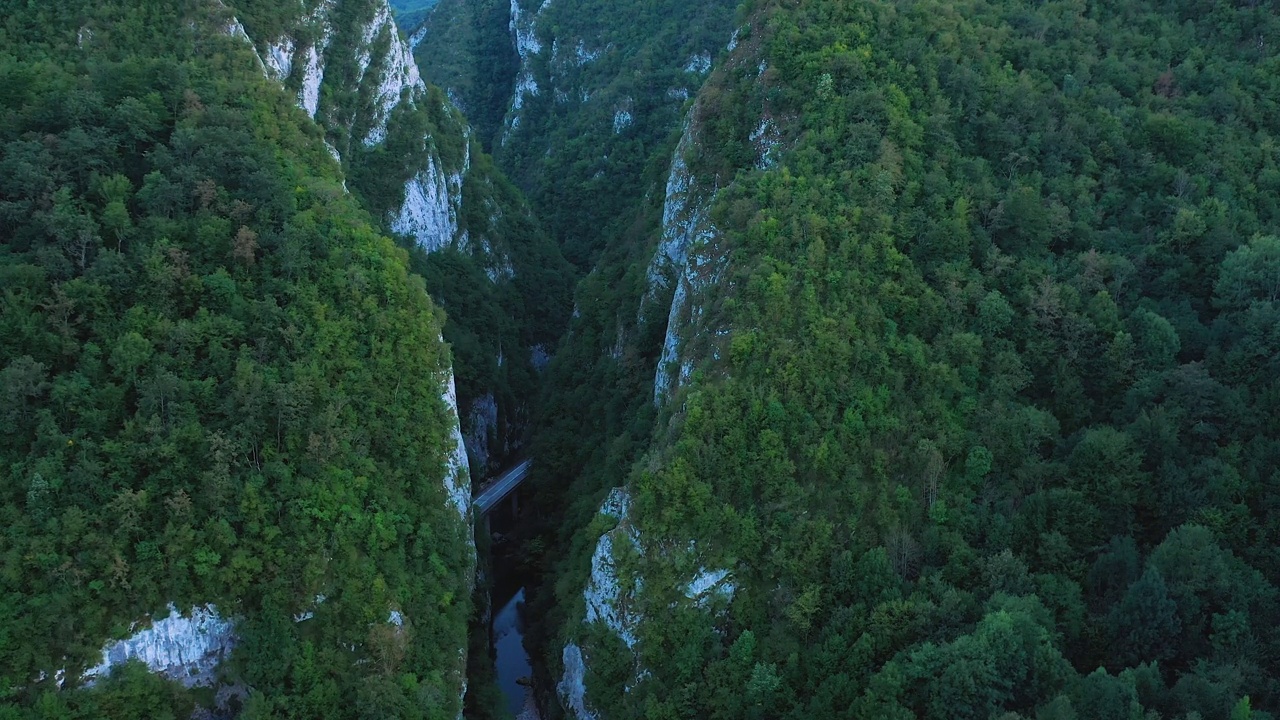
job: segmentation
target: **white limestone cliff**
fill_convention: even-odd
[[[364,139],[364,145],[372,147],[386,140],[387,126],[391,113],[399,104],[406,93],[410,95],[425,93],[426,89],[409,44],[402,36],[386,3],[380,3],[372,20],[366,25],[363,35],[363,46],[358,56],[362,80],[371,62],[371,53],[376,41],[384,35],[389,38],[389,46],[383,58],[374,96],[374,121],[371,129]]]
[[[302,79],[298,97],[299,105],[312,119],[316,118],[319,109],[320,89],[324,76],[323,51],[327,49],[328,35],[326,32],[316,44],[308,46],[305,54]]]
[[[293,38],[286,36],[273,43],[268,44],[264,58],[264,62],[269,78],[279,81],[283,81],[290,76],[292,72],[295,44]]]
[[[215,606],[209,605],[193,608],[188,615],[182,614],[170,603],[168,617],[158,620],[151,620],[149,626],[124,639],[107,643],[102,650],[102,662],[86,671],[81,680],[88,686],[110,674],[112,669],[131,660],[139,660],[154,673],[161,674],[188,687],[213,685],[216,680],[216,670],[220,662],[237,645],[233,622],[222,617]]]
[[[522,9],[519,0],[511,0],[509,27],[519,59],[519,68],[517,72],[510,110],[508,114],[504,139],[520,125],[520,113],[528,98],[536,97],[539,93],[540,89],[534,74],[532,65],[534,58],[542,52],[543,48],[536,31],[536,21],[538,16],[550,6],[552,0],[544,0],[535,12],[530,13]]]
[[[616,110],[614,115],[613,124],[613,132],[618,135],[634,124],[634,116],[629,108],[624,107]]]
[[[599,513],[619,521],[617,525],[599,538],[592,558],[591,575],[583,594],[586,606],[585,623],[601,623],[621,639],[629,649],[637,643],[636,630],[643,617],[635,609],[635,595],[643,585],[638,581],[631,590],[624,591],[622,581],[618,573],[616,543],[627,543],[635,553],[643,554],[639,532],[630,521],[631,496],[626,488],[614,488],[602,504]]]
[[[585,608],[583,624],[601,626],[618,637],[634,655],[639,640],[638,633],[646,619],[638,608],[638,597],[644,588],[643,578],[638,576],[625,583],[618,567],[618,548],[625,543],[643,562],[646,556],[640,532],[631,519],[631,495],[626,488],[614,488],[601,505],[600,514],[618,520],[617,525],[599,536],[592,558],[591,573],[583,593]],[[590,650],[581,639],[567,642],[562,653],[563,672],[556,688],[562,704],[571,716],[581,720],[592,720],[598,716],[590,707],[585,686]],[[737,588],[728,569],[709,569],[703,566],[678,589],[693,607],[708,609],[714,598],[727,605]],[[637,664],[635,675],[628,688],[648,675],[647,671]],[[696,556],[697,543],[689,543],[688,550]]]
[[[263,63],[264,75],[287,86],[297,86],[297,105],[322,125],[342,125],[348,131],[358,125],[369,128],[357,141],[365,147],[375,147],[386,141],[391,116],[403,102],[420,108],[428,99],[427,88],[412,53],[412,44],[403,37],[386,2],[376,2],[371,18],[361,26],[356,47],[332,47],[335,0],[323,0],[300,19],[299,28],[275,38],[250,38],[238,22],[233,22],[226,31],[254,45]],[[457,220],[461,210],[464,178],[470,168],[469,141],[467,138],[462,168],[445,168],[430,136],[421,141],[428,150],[426,164],[405,180],[403,197],[387,218],[393,231],[410,236],[429,253],[451,246],[462,239]],[[356,85],[367,90],[372,100],[365,116],[348,116],[321,105],[327,68],[338,52],[351,53],[357,67]],[[341,163],[341,154],[335,146],[326,144],[332,155]],[[467,133],[459,120],[460,132]]]
[[[450,453],[446,461],[445,483],[450,503],[456,508],[469,529],[472,523],[470,468],[459,418],[455,377],[451,367],[446,376],[444,400],[450,411],[452,424],[452,437]],[[468,542],[473,541],[468,532]]]
[[[406,183],[405,197],[400,210],[391,223],[392,230],[397,233],[413,237],[422,249],[432,252],[446,248],[452,243],[457,232],[457,206],[450,200],[449,184],[444,173],[440,169],[434,155],[429,158],[428,166]]]
[[[703,52],[690,57],[683,69],[687,72],[704,75],[710,72],[713,63],[710,52]]]
[[[585,678],[587,667],[581,647],[575,643],[567,643],[563,651],[562,660],[564,671],[562,677],[557,686],[557,691],[563,705],[570,716],[582,720],[597,720],[598,716],[587,705]]]
[[[718,282],[724,271],[724,259],[718,232],[709,215],[719,188],[715,179],[698,177],[689,168],[688,159],[699,141],[695,106],[689,113],[683,133],[673,156],[666,186],[661,238],[647,272],[647,286],[640,313],[665,291],[672,292],[662,350],[655,374],[654,402],[661,407],[680,386],[688,383],[694,371],[694,353],[688,352],[687,343],[695,337],[719,339],[727,335],[726,328],[709,328],[704,321],[704,292]],[[765,116],[746,137],[755,147],[757,169],[769,169],[778,162],[782,140],[779,126],[771,119]],[[700,354],[718,358],[718,348],[713,344],[709,349],[701,349]]]
[[[699,311],[690,301],[705,281],[699,262],[692,250],[696,247],[712,243],[716,237],[716,230],[709,217],[709,210],[716,190],[692,175],[686,159],[697,142],[692,110],[674,154],[666,186],[661,239],[647,273],[647,290],[642,307],[674,284],[663,348],[655,375],[654,402],[661,405],[671,393],[692,374],[692,363],[681,357],[681,334],[689,324],[691,314]]]

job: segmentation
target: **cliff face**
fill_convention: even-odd
[[[255,36],[251,25],[244,31],[261,56],[267,75],[296,93],[298,105],[323,127],[332,153],[345,165],[356,192],[373,196],[374,205],[385,207],[384,220],[394,232],[410,237],[427,252],[453,247],[469,247],[470,235],[459,223],[463,202],[463,183],[471,170],[469,132],[464,120],[438,94],[432,95],[423,81],[409,45],[384,2],[324,0],[315,4],[281,32],[265,38]],[[391,152],[402,156],[389,174],[377,156]],[[482,238],[477,238],[479,252],[495,252]],[[380,193],[392,185],[400,188],[388,198]],[[383,175],[375,180],[366,176],[376,168]],[[500,253],[492,261],[499,265],[503,262]]]
[[[569,283],[556,251],[535,220],[529,207],[481,151],[466,120],[440,90],[426,85],[411,51],[415,43],[430,42],[422,31],[406,39],[382,0],[325,0],[307,3],[292,21],[260,31],[251,14],[236,33],[253,42],[267,74],[296,95],[299,106],[323,128],[330,153],[342,164],[352,192],[395,234],[408,238],[427,256],[446,252],[450,260],[414,260],[432,283],[431,294],[450,313],[445,335],[471,369],[457,385],[462,425],[476,473],[482,475],[502,464],[521,442],[533,391],[535,346],[548,347],[560,331]]]
[[[732,570],[702,565],[705,555],[696,539],[673,547],[672,538],[645,538],[633,517],[631,491],[625,488],[614,488],[603,503],[593,527],[601,523],[614,526],[598,535],[591,559],[590,573],[581,598],[585,609],[581,617],[564,630],[567,638],[560,656],[562,671],[556,688],[564,709],[581,720],[598,717],[594,698],[607,697],[609,704],[619,701],[618,689],[625,693],[648,676],[647,663],[654,659],[642,657],[637,646],[646,632],[647,617],[670,618],[676,612],[694,612],[703,623],[711,623],[729,606],[737,589]],[[594,656],[617,654],[605,662],[616,667],[619,663],[630,669],[622,679],[622,687],[596,688],[596,696],[588,691],[587,678]]]
[[[698,90],[730,34],[734,4],[723,0],[706,3],[680,3],[669,0],[629,8],[624,12],[599,0],[506,0],[500,9],[494,0],[444,0],[427,19],[416,53],[425,75],[468,108],[478,108],[486,117],[484,142],[492,148],[499,164],[526,193],[570,259],[581,270],[588,270],[596,254],[627,226],[647,188],[642,176],[652,150],[663,146],[683,115],[685,102]],[[501,60],[491,66],[490,56]]]
[[[171,603],[168,617],[152,620],[149,626],[124,639],[110,642],[103,648],[101,663],[83,672],[82,681],[88,685],[109,674],[113,668],[131,660],[141,661],[149,670],[179,682],[188,687],[213,685],[217,680],[216,667],[237,646],[233,622],[222,617],[214,604],[192,608],[188,616],[180,613]]]
[[[689,379],[693,367],[690,360],[681,358],[682,338],[693,330],[692,326],[700,314],[695,299],[705,283],[714,282],[716,272],[705,272],[700,261],[714,251],[717,234],[708,214],[715,190],[712,183],[694,176],[689,167],[687,156],[696,150],[696,128],[691,112],[672,160],[665,191],[661,238],[646,275],[646,293],[641,305],[642,313],[649,300],[671,295],[666,331],[654,383],[654,401],[660,405],[680,385]]]

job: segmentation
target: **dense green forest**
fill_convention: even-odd
[[[0,718],[187,718],[203,691],[185,691],[130,664],[91,691],[75,689],[81,669],[98,663],[104,641],[126,635],[132,621],[176,605],[213,603],[235,620],[240,643],[222,669],[226,680],[247,689],[242,717],[457,717],[473,562],[467,528],[444,493],[453,419],[441,396],[451,361],[440,335],[443,320],[407,258],[346,192],[320,133],[277,83],[267,82],[249,44],[227,33],[226,10],[207,4],[76,2],[0,4],[0,415]]]
[[[744,8],[742,40],[699,94],[695,172],[721,188],[711,215],[719,233],[705,254],[721,258],[723,273],[702,292],[691,383],[658,412],[650,404],[661,327],[630,322],[643,294],[646,253],[617,244],[578,290],[581,313],[552,371],[538,477],[547,508],[569,508],[546,532],[545,657],[557,669],[565,628],[578,621],[603,492],[627,477],[637,499],[630,520],[648,542],[620,559],[622,576],[644,579],[630,611],[642,616],[634,660],[617,636],[590,627],[588,698],[601,717],[1266,718],[1280,709],[1276,498],[1280,485],[1280,124],[1280,22],[1271,4],[1247,2],[758,1]],[[710,566],[732,568],[739,588],[726,612],[711,618],[684,603],[666,557],[692,541]],[[752,135],[765,118],[780,130],[776,164],[760,163]],[[642,211],[653,225],[660,197]],[[627,349],[608,352],[623,331]]]
[[[503,425],[534,424],[529,598],[543,709],[554,717],[566,643],[582,646],[587,704],[599,718],[1264,720],[1280,713],[1280,20],[1273,3],[1194,0],[754,0],[732,3],[444,0],[426,17],[422,75],[437,81],[392,112],[383,143],[364,142],[390,37],[360,38],[383,5],[362,0],[328,6],[332,46],[373,43],[328,65],[316,123],[297,107],[300,72],[271,82],[261,57],[287,31],[301,49],[316,2],[0,1],[0,536],[0,719],[185,718],[214,701],[214,688],[185,689],[130,662],[90,689],[79,678],[141,619],[212,603],[234,621],[238,644],[218,670],[223,688],[243,690],[227,711],[248,718],[458,718],[464,664],[486,657],[484,634],[467,635],[476,551],[446,492],[455,419],[441,396],[454,365],[463,402],[496,395]],[[676,291],[650,276],[673,151],[686,130],[688,178],[707,198],[709,233],[690,250],[688,312],[667,314]],[[406,183],[431,157],[462,178],[458,243],[430,255],[385,232]],[[585,616],[602,534],[626,526],[611,558],[630,638]],[[725,568],[733,589],[705,603],[685,590],[695,569]],[[501,706],[488,679],[472,684],[472,710]],[[606,516],[600,503],[620,485],[630,489],[627,509]],[[656,371],[675,370],[685,379],[655,401]],[[542,50],[519,57],[511,14]],[[430,2],[395,2],[402,23],[422,18]],[[667,336],[675,339],[676,367],[658,368]],[[540,375],[531,354],[556,354]]]

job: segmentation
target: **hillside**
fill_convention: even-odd
[[[482,150],[468,122],[437,88],[427,84],[385,0],[289,3],[242,0],[232,4],[263,64],[264,72],[294,94],[298,103],[323,129],[327,149],[342,164],[348,187],[385,231],[401,239],[410,250],[413,269],[427,278],[434,298],[449,314],[443,333],[458,356],[458,390],[464,433],[477,478],[519,449],[537,389],[535,358],[545,356],[561,335],[570,311],[571,278],[560,252],[528,204]]]
[[[349,193],[322,132],[267,70],[230,9],[201,3],[178,9],[127,4],[70,2],[43,7],[3,4],[0,113],[0,232],[2,409],[7,430],[1,439],[0,714],[6,717],[188,717],[196,704],[254,717],[458,717],[475,558],[471,540],[467,459],[461,446],[449,348],[441,341],[443,318],[408,259]]]
[[[541,485],[549,507],[567,507],[562,524],[548,528],[548,659],[569,715],[580,717],[1228,717],[1275,711],[1276,583],[1272,502],[1280,453],[1273,412],[1278,395],[1276,78],[1275,15],[1260,5],[864,2],[752,3],[734,45],[697,96],[668,176],[652,187],[648,250],[616,243],[579,289],[580,314],[558,359],[537,455],[555,463]]]
[[[1280,712],[1280,112],[1280,14],[1268,3],[1189,0],[749,0],[745,1],[439,0],[358,0],[0,3],[0,417],[0,718],[373,717],[498,719],[521,708],[550,719],[1269,720]],[[470,486],[514,459],[524,460],[499,520],[471,510]],[[495,616],[505,615],[504,644],[517,662],[501,665]]]

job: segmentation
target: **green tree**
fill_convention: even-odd
[[[1131,586],[1123,599],[1112,612],[1109,619],[1113,641],[1117,649],[1113,656],[1119,667],[1132,667],[1144,662],[1161,662],[1172,658],[1177,651],[1176,640],[1182,628],[1175,601],[1170,597],[1163,578],[1158,569],[1149,566],[1139,580]]]

